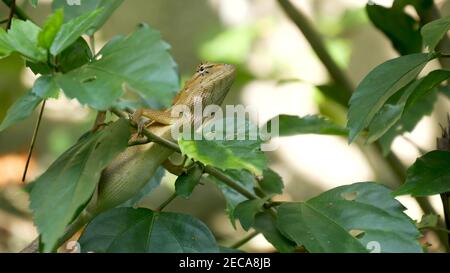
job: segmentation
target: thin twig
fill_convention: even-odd
[[[174,194],[170,196],[167,200],[162,203],[156,211],[160,212],[162,211],[178,197],[178,196],[175,192]]]
[[[26,180],[27,173],[29,168],[29,164],[30,164],[33,152],[36,142],[38,134],[46,104],[46,100],[44,100],[42,104],[40,112],[34,131],[31,143],[28,154],[28,156],[25,167],[22,179],[22,182],[25,182]]]
[[[6,29],[9,30],[11,28],[12,22],[13,19],[16,11],[16,0],[12,0],[11,3],[10,7],[10,11],[7,24]]]
[[[96,36],[93,35],[89,36],[89,43],[93,57],[94,56],[96,55],[96,48],[95,37]]]
[[[292,3],[288,0],[278,0],[279,3],[283,10],[302,32],[305,37],[308,41],[318,57],[322,62],[332,78],[337,84],[344,88],[343,90],[345,93],[345,101],[349,101],[353,91],[354,87],[353,85],[344,72],[334,60],[329,52],[326,47],[322,37],[316,30],[306,15],[299,10],[294,7]]]
[[[249,242],[250,241],[256,237],[261,233],[257,231],[253,231],[243,238],[230,246],[229,248],[234,249],[238,249]]]
[[[107,112],[105,111],[99,111],[97,114],[94,124],[94,125],[91,131],[95,133],[96,132],[105,125],[106,115]]]
[[[416,148],[419,153],[423,155],[427,153],[427,151],[421,147],[413,140],[409,137],[405,135],[404,135],[401,137],[411,145]]]
[[[15,14],[19,19],[24,20],[31,20],[29,16],[21,9],[16,5],[14,10]],[[2,0],[3,3],[10,8],[12,7],[14,1],[16,0]]]
[[[204,172],[213,176],[218,179],[225,184],[242,195],[249,199],[259,199],[259,197],[246,189],[239,183],[220,170],[216,168],[209,166],[205,166],[204,168]]]

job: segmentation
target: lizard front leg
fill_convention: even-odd
[[[138,125],[140,121],[141,123],[141,118],[144,117],[149,119],[154,122],[164,125],[172,125],[176,123],[178,119],[171,116],[171,113],[167,111],[158,111],[150,109],[138,109],[133,115],[133,121]]]

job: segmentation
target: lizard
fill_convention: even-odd
[[[89,215],[97,215],[104,211],[117,206],[125,202],[137,194],[153,176],[156,171],[174,152],[170,149],[156,143],[152,143],[145,145],[130,147],[116,158],[103,172],[96,192],[86,210]],[[132,118],[135,122],[139,122],[141,117],[149,118],[150,123],[145,127],[158,137],[174,141],[172,138],[172,127],[180,118],[171,116],[173,107],[182,105],[187,107],[192,110],[197,100],[201,99],[203,108],[209,105],[221,105],[235,80],[236,74],[236,69],[234,65],[211,63],[200,64],[192,78],[186,82],[184,87],[175,98],[171,107],[163,111],[157,111],[150,109],[140,109],[134,114]],[[182,122],[193,123],[192,117]]]
[[[95,217],[105,211],[117,207],[137,195],[153,176],[161,165],[172,155],[175,151],[151,141],[149,144],[129,147],[123,153],[119,154],[103,172],[95,192],[83,211],[78,216],[66,229],[65,235],[59,240],[58,245],[62,245],[87,224]],[[235,66],[227,64],[207,63],[199,65],[193,77],[185,83],[184,87],[175,98],[171,107],[163,111],[157,111],[150,109],[138,109],[132,117],[133,122],[139,122],[141,117],[149,118],[150,122],[145,128],[157,136],[172,141],[177,141],[172,136],[172,127],[179,119],[171,115],[172,109],[176,106],[184,105],[191,109],[200,98],[203,106],[212,105],[221,105],[235,80],[236,74]],[[31,253],[38,252],[39,239],[35,239],[22,253]],[[183,123],[193,123],[192,116],[188,119],[184,118]]]

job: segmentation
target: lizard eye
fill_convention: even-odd
[[[207,68],[205,65],[202,65],[199,67],[197,72],[203,76],[203,75],[208,73]]]

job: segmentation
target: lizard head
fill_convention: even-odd
[[[236,70],[235,66],[227,64],[222,64],[206,63],[198,66],[196,74],[194,77],[199,81],[200,85],[204,91],[203,98],[205,106],[206,105],[214,104],[218,105],[222,104],[222,103],[229,91],[236,77]]]
[[[185,87],[175,100],[174,104],[178,104],[182,102],[187,105],[192,106],[195,98],[201,97],[204,106],[213,104],[218,105],[222,104],[223,101],[231,87],[236,77],[236,69],[234,65],[222,64],[206,63],[198,66],[196,72],[192,78],[186,83]]]

